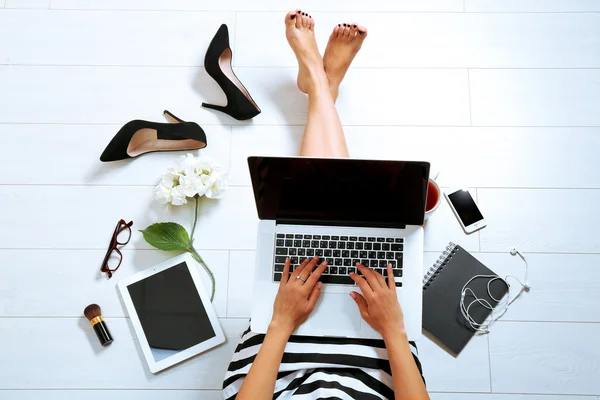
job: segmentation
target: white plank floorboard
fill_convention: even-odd
[[[255,266],[255,251],[231,251],[229,258],[229,281],[228,292],[227,317],[234,318],[250,318],[253,299],[253,295]]]
[[[345,126],[344,129],[350,154],[352,158],[406,160],[424,160],[432,163],[432,169],[440,171],[438,182],[442,186],[473,187],[514,187],[597,188],[600,183],[600,160],[594,150],[600,148],[600,128],[486,128],[372,127]],[[292,156],[298,153],[304,127],[287,127],[241,126],[233,128],[231,155],[231,183],[238,185],[250,185],[250,178],[246,160],[249,155],[265,155]],[[577,162],[556,162],[572,154],[577,156]],[[463,153],[466,143],[470,149],[478,149],[470,153],[468,157],[456,156]],[[27,162],[21,168],[34,169]],[[539,151],[542,142],[543,151]]]
[[[10,250],[0,250],[0,272],[4,277],[0,282],[0,317],[80,317],[88,304],[97,303],[102,307],[102,314],[106,317],[123,317],[128,315],[122,305],[116,285],[119,280],[127,277],[177,255],[177,252],[165,252],[157,250],[130,250],[122,250],[124,259],[119,269],[109,281],[99,270],[106,251],[102,250],[38,250],[34,251]],[[227,317],[227,308],[229,251],[204,250],[200,252],[216,278],[216,289],[213,305],[219,317]],[[209,277],[201,266],[197,264],[197,269],[204,278],[203,282],[209,294],[211,289]],[[70,288],[59,295],[56,288],[62,286]]]
[[[51,4],[52,0],[5,0],[6,4],[5,5],[6,8],[34,9],[49,9]]]
[[[572,394],[589,395],[600,393],[600,382],[597,378],[600,367],[600,344],[594,338],[600,337],[600,324],[542,323],[529,323],[499,322],[490,335],[490,358],[493,390],[502,393]]]
[[[152,120],[160,118],[160,114],[166,107],[181,118],[195,121],[201,124],[241,124],[225,114],[199,108],[202,101],[225,104],[224,94],[203,68],[189,67],[68,67],[0,66],[0,87],[5,88],[0,94],[0,123],[96,123],[121,124],[135,118]],[[338,106],[342,122],[348,125],[469,125],[469,109],[467,73],[461,70],[435,70],[358,69],[349,71]],[[296,88],[296,68],[239,68],[235,71],[242,82],[250,82],[248,89],[264,112],[255,119],[254,124],[273,125],[302,125],[306,122],[307,106],[306,96]],[[380,94],[383,87],[395,94],[392,101],[382,102]],[[362,93],[351,97],[350,93]],[[71,82],[66,87],[62,82]],[[58,98],[54,93],[63,93]]]
[[[202,124],[213,123],[220,123],[220,119],[233,122],[231,118],[201,109],[200,104],[206,100],[217,101],[224,96],[216,84],[206,73],[203,68],[133,67],[70,67],[0,66],[0,86],[5,89],[0,94],[0,104],[5,108],[0,113],[0,122],[23,123],[101,123],[121,125],[133,119],[162,120],[162,110],[167,109],[182,119],[195,121]]]
[[[153,187],[94,186],[0,186],[0,209],[13,210],[28,210],[26,219],[18,212],[0,214],[0,226],[12,226],[10,230],[0,230],[0,241],[2,248],[12,248],[105,249],[116,224],[121,218],[134,221],[132,237],[127,249],[150,248],[138,231],[155,222],[171,221],[180,223],[189,231],[193,221],[193,205],[165,208],[153,201]],[[195,246],[199,249],[254,249],[256,244],[256,225],[258,221],[251,188],[246,187],[232,187],[222,200],[202,199],[200,207],[199,220],[195,237]]]
[[[247,320],[221,319],[221,325],[229,341],[219,347],[197,356],[175,367],[156,374],[149,373],[128,318],[113,318],[105,320],[115,341],[110,346],[102,348],[87,318],[76,318],[0,318],[0,335],[11,344],[3,349],[3,362],[0,368],[3,377],[0,381],[0,389],[101,389],[105,388],[122,389],[220,389],[223,377],[240,335],[248,326]],[[43,372],[32,374],[32,366],[43,367]]]
[[[529,265],[529,282],[532,290],[521,295],[503,316],[502,321],[535,321],[600,322],[600,272],[597,266],[600,262],[600,255],[572,254],[536,254],[524,253]],[[510,274],[523,281],[525,272],[525,265],[518,256],[510,256],[508,247],[504,253],[490,253],[472,252],[474,256],[496,273],[503,277]],[[428,270],[440,256],[441,252],[425,252],[424,259],[424,271]],[[509,279],[511,296],[515,296],[520,289],[520,285],[513,279]]]
[[[354,67],[374,67],[471,68],[600,67],[600,47],[597,39],[600,35],[600,14],[487,14],[443,13],[439,14],[321,13],[311,11],[315,24],[315,30],[319,46],[323,53],[333,28],[340,23],[358,23],[368,28],[368,35],[359,53],[353,62]],[[284,36],[283,16],[279,13],[237,13],[234,61],[236,66],[296,66],[297,62]],[[253,46],[257,42],[263,46]]]
[[[83,185],[157,185],[164,171],[175,163],[179,156],[190,153],[213,158],[228,171],[229,165],[231,132],[229,126],[203,125],[207,138],[208,146],[204,150],[173,153],[162,152],[147,154],[135,159],[108,163],[99,162],[100,156],[112,138],[120,129],[120,125],[36,124],[21,125],[13,124],[0,125],[0,158],[13,171],[19,172],[0,175],[0,184]],[[151,120],[159,122],[166,122],[158,112]],[[70,149],[68,155],[63,155],[60,150],[54,151],[48,149]],[[24,158],[22,152],[14,149],[26,150],[28,156]],[[38,165],[45,165],[42,170]]]
[[[465,7],[467,12],[596,12],[600,11],[600,3],[596,0],[506,0],[502,1],[488,0],[465,0]]]
[[[487,337],[482,336],[473,338],[459,356],[455,358],[429,339],[425,337],[418,342],[419,358],[423,365],[423,371],[428,390],[452,392],[456,391],[469,392],[485,392],[490,391],[489,358],[487,352],[488,345]]]
[[[5,400],[28,400],[40,398],[48,400],[78,400],[82,399],[91,400],[103,400],[107,398],[114,400],[222,400],[221,390],[0,390],[0,397]]]
[[[536,189],[526,190],[504,189],[478,189],[479,206],[487,220],[487,227],[481,230],[481,251],[503,252],[515,247],[524,252],[567,253],[598,253],[600,249],[600,238],[593,233],[600,222],[600,216],[591,210],[600,202],[600,190],[578,190]]]
[[[377,0],[366,2],[359,0],[349,0],[340,5],[333,2],[325,2],[317,0],[304,0],[300,3],[296,0],[258,0],[250,3],[244,0],[234,0],[219,2],[208,0],[174,0],[167,2],[156,0],[94,0],[82,2],[78,0],[52,0],[51,8],[85,9],[165,10],[224,10],[247,11],[269,11],[278,10],[282,12],[300,7],[306,10],[317,11],[339,12],[340,9],[358,11],[443,12],[459,12],[463,10],[463,0],[430,0],[417,2],[412,0],[400,0],[392,2],[385,0]]]
[[[348,146],[353,157],[376,159],[425,160],[432,163],[432,172],[439,172],[438,183],[443,186],[468,187],[556,187],[597,188],[600,183],[600,161],[593,150],[600,147],[600,128],[472,128],[380,127],[347,127]],[[577,162],[556,162],[576,156],[564,156],[576,154]]]
[[[509,309],[503,318],[503,321],[557,321],[580,322],[600,322],[600,259],[600,255],[574,254],[530,254],[524,253],[529,265],[529,279],[531,290],[527,293],[523,293],[519,298]],[[510,274],[523,281],[525,265],[518,257],[510,256],[508,247],[506,253],[483,253],[475,254],[476,257],[495,272],[503,277]],[[511,286],[511,294],[516,295],[521,286],[515,280],[509,279]]]
[[[13,64],[60,65],[121,65],[184,66],[203,66],[206,49],[222,22],[234,28],[234,12],[153,12],[85,11],[7,10],[0,14],[0,35],[5,38],[0,46],[0,59],[6,58]],[[45,32],[43,36],[38,35],[39,30]],[[36,30],[29,29],[31,25],[36,26]]]
[[[342,124],[350,125],[469,125],[468,86],[466,71],[458,70],[383,69],[379,70],[357,68],[349,71],[341,88],[337,106]],[[241,81],[256,82],[256,88],[260,89],[254,98],[259,105],[264,104],[263,112],[277,115],[258,119],[256,123],[273,125],[277,124],[305,126],[307,107],[306,96],[298,91],[296,85],[297,68],[237,68]],[[393,100],[381,102],[383,89],[388,93],[393,93]],[[362,93],[354,97],[355,93]]]
[[[575,69],[541,70],[529,69],[531,70],[470,70],[470,84],[472,124],[482,126],[600,126],[600,115],[597,111],[600,106],[600,69],[579,70]]]
[[[424,160],[432,162],[432,168],[441,171],[438,181],[443,186],[495,187],[594,188],[600,184],[600,161],[594,150],[600,147],[600,128],[482,128],[360,127],[346,126],[345,131],[351,156],[356,158],[375,159]],[[98,161],[99,155],[121,126],[115,125],[42,124],[22,125],[0,125],[0,158],[20,174],[6,174],[0,177],[0,184],[71,184],[100,185],[153,185],[157,183],[162,172],[176,160],[179,153],[154,153],[132,160],[105,164]],[[213,158],[229,169],[230,149],[232,161],[230,179],[232,185],[251,185],[246,158],[252,155],[297,155],[304,127],[233,126],[233,143],[230,145],[230,126],[203,125],[208,141],[208,147],[198,153]],[[47,150],[56,145],[77,148],[57,163],[57,154]],[[464,143],[477,150],[468,158],[456,157],[464,148]],[[564,154],[577,154],[577,162],[556,162],[564,158]],[[13,149],[27,149],[29,157],[25,158]],[[46,166],[43,170],[39,170],[37,162]],[[544,150],[539,152],[541,142]]]

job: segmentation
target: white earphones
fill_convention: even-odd
[[[525,284],[513,275],[507,275],[504,279],[497,275],[476,275],[466,282],[461,291],[460,304],[461,313],[468,322],[472,329],[477,332],[487,334],[491,325],[505,314],[511,304],[525,291],[529,291],[530,288],[528,280],[528,264],[526,259],[518,250],[513,248],[509,251],[512,256],[518,255],[525,263]],[[487,293],[490,298],[497,303],[496,308],[496,314],[493,307],[486,299],[478,297],[468,286],[473,280],[481,278],[489,278],[487,285]],[[471,307],[476,303],[492,311],[490,317],[481,323],[474,320],[469,313]],[[490,286],[496,279],[505,284],[508,290],[505,300],[501,303],[501,299],[496,299],[491,292]],[[514,278],[521,286],[520,290],[511,300],[510,293],[510,284],[507,282],[508,278]],[[474,300],[465,306],[465,298],[468,292],[473,296]]]

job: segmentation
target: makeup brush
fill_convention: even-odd
[[[91,304],[84,309],[84,314],[88,319],[92,325],[95,332],[102,346],[105,346],[113,342],[113,339],[107,327],[101,314],[101,308],[96,304]]]

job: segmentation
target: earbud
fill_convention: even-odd
[[[526,267],[525,268],[525,275],[524,284],[522,284],[523,288],[523,290],[527,291],[531,290],[530,289],[528,278],[528,264],[526,258],[515,248],[514,248],[510,250],[510,254],[514,256],[518,255],[525,263]]]
[[[491,325],[505,314],[511,304],[520,296],[522,292],[530,290],[528,279],[528,264],[526,258],[516,249],[514,248],[509,251],[512,256],[518,255],[525,263],[525,283],[523,283],[517,278],[511,275],[507,275],[504,279],[497,275],[476,275],[466,282],[461,291],[460,305],[460,309],[463,316],[467,321],[473,330],[477,332],[487,334]],[[489,297],[497,303],[495,307],[490,304],[486,299],[478,297],[468,286],[472,281],[479,278],[489,278],[487,285],[487,293]],[[474,320],[470,313],[470,307],[477,304],[491,311],[489,321],[480,323]],[[498,280],[507,286],[508,290],[505,301],[501,303],[501,299],[497,299],[492,295],[490,287],[491,283]],[[510,295],[510,286],[507,281],[509,277],[514,279],[521,284],[521,290],[511,300]],[[468,290],[474,299],[469,304],[465,304],[465,298]],[[499,312],[496,314],[494,308]]]

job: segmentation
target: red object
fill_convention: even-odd
[[[440,194],[438,190],[435,185],[433,185],[430,180],[428,183],[428,188],[426,204],[426,212],[427,212],[434,208],[437,203],[439,199]]]

